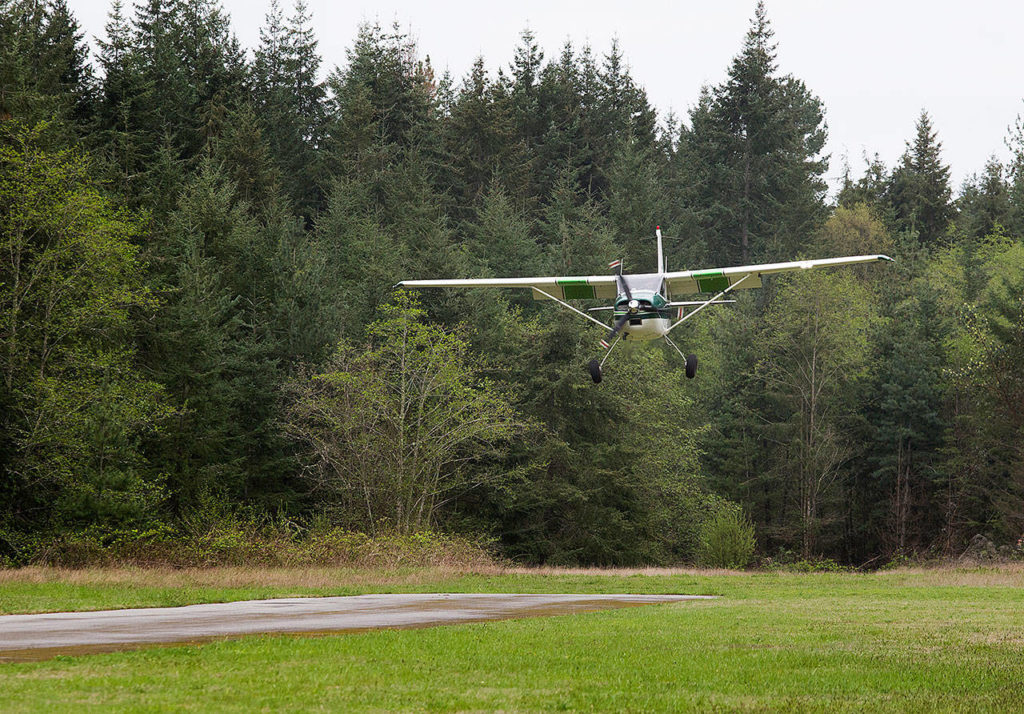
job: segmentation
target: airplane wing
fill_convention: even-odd
[[[486,278],[474,279],[432,280],[409,280],[398,283],[395,287],[414,288],[451,288],[466,287],[489,288],[525,288],[532,289],[534,299],[545,300],[552,296],[560,300],[581,299],[614,299],[617,295],[616,275],[565,277]]]
[[[731,267],[702,270],[672,272],[664,274],[670,296],[698,293],[717,293],[725,290],[746,276],[750,276],[735,288],[742,289],[762,287],[761,276],[769,274],[836,266],[841,266],[882,261],[894,260],[886,255],[863,255],[824,259],[795,261],[791,262]]]

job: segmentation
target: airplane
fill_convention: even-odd
[[[609,331],[599,342],[606,352],[601,360],[592,359],[587,368],[595,384],[602,381],[604,365],[619,340],[640,341],[663,339],[684,358],[686,378],[692,379],[696,376],[697,358],[694,354],[686,355],[669,337],[670,332],[710,305],[736,302],[721,299],[734,290],[762,287],[762,276],[776,273],[894,260],[886,255],[866,255],[698,270],[670,272],[666,270],[661,229],[659,225],[655,229],[657,241],[657,271],[653,273],[623,274],[621,259],[608,264],[615,271],[612,275],[555,277],[494,278],[439,280],[407,280],[397,283],[396,288],[460,288],[465,287],[530,288],[536,300],[552,300]],[[590,308],[585,312],[570,304],[568,300],[613,299],[613,305]],[[672,296],[714,293],[708,300],[673,301]],[[587,313],[612,310],[614,321],[610,326]]]

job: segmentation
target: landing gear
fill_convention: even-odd
[[[678,346],[665,334],[664,338],[667,343],[676,350],[679,355],[685,359],[685,374],[688,379],[693,379],[696,375],[698,360],[695,354],[684,355]]]
[[[595,358],[588,363],[588,370],[595,384],[602,382],[602,371],[600,362]]]

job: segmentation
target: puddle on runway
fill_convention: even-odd
[[[250,614],[244,622],[246,630],[206,635],[187,635],[179,637],[156,624],[151,638],[135,629],[132,636],[147,638],[129,642],[84,642],[59,646],[10,647],[13,642],[4,642],[4,617],[45,618],[46,614],[35,616],[0,616],[0,663],[40,661],[60,656],[75,656],[167,646],[192,646],[253,635],[318,636],[361,633],[384,629],[412,629],[533,617],[558,616],[663,603],[705,599],[710,596],[645,596],[637,595],[601,596],[467,594],[392,596],[397,599],[411,597],[419,601],[390,604],[382,607],[299,613]],[[355,619],[377,617],[373,624],[359,624],[312,628],[308,622],[291,625],[286,620],[318,615],[328,618]],[[123,625],[103,630],[94,622],[69,631],[70,639],[100,638],[125,629]],[[214,604],[219,606],[244,605],[314,604],[325,600],[351,600],[347,598],[297,598],[286,601],[253,601]],[[63,619],[89,620],[90,612],[51,614],[50,621]],[[99,621],[134,611],[106,611],[91,619]],[[157,618],[164,612],[180,611],[184,608],[153,608],[146,610]],[[232,616],[240,622],[240,615],[227,614],[213,625],[231,625]],[[354,596],[354,599],[370,597],[382,598],[387,596]],[[417,619],[409,620],[410,610]],[[529,603],[516,603],[519,598]]]

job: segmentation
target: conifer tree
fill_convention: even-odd
[[[521,210],[527,203],[526,170],[529,160],[523,147],[517,138],[509,95],[504,86],[489,79],[483,58],[479,57],[474,62],[470,72],[456,92],[449,115],[443,123],[448,189],[453,198],[452,210],[459,218],[468,218],[472,209],[476,207],[493,182],[500,182],[509,196],[514,197]]]
[[[94,112],[95,82],[89,62],[89,52],[78,23],[64,0],[14,0],[0,6],[0,118],[19,120],[25,126],[34,126],[38,121],[56,118],[67,124],[60,130],[66,134],[58,142],[67,143],[77,136],[88,137]]]
[[[543,119],[540,112],[539,86],[543,64],[544,54],[537,43],[534,33],[526,28],[520,35],[520,43],[516,48],[508,80],[516,125],[520,138],[530,152],[534,151],[543,131]]]
[[[925,246],[933,246],[942,238],[953,215],[949,182],[950,169],[941,160],[941,146],[928,114],[922,111],[916,124],[916,134],[913,144],[908,143],[905,153],[892,175],[889,199],[893,208],[897,229],[914,232]]]
[[[380,160],[398,154],[422,140],[433,109],[435,97],[432,70],[428,62],[418,59],[415,41],[396,27],[388,34],[378,25],[363,24],[360,28],[353,48],[347,51],[348,65],[343,69],[334,69],[327,81],[330,98],[329,148],[335,176],[349,169],[365,172],[374,170]]]
[[[837,204],[843,207],[850,208],[858,204],[863,204],[868,206],[880,216],[887,215],[890,210],[887,200],[887,195],[890,183],[890,174],[877,152],[872,158],[864,157],[866,165],[862,177],[855,181],[850,178],[850,169],[848,164],[844,165],[843,182],[837,196]]]
[[[872,392],[878,399],[869,405],[867,419],[873,430],[869,459],[874,469],[862,486],[877,498],[877,521],[860,520],[861,537],[871,537],[872,533],[882,533],[881,547],[890,553],[903,554],[927,549],[940,523],[934,501],[936,497],[935,478],[946,421],[941,417],[945,394],[945,383],[942,372],[947,360],[942,348],[942,337],[948,328],[943,322],[933,291],[925,284],[919,284],[911,297],[895,307],[884,328],[876,333]],[[865,501],[863,492],[857,497]]]
[[[1018,116],[1014,125],[1011,130],[1006,142],[1011,152],[1011,158],[1007,168],[1007,176],[1010,206],[1011,211],[1008,226],[1011,234],[1019,236],[1024,235],[1024,117]]]
[[[687,143],[686,156],[697,161],[692,169],[704,191],[696,200],[708,207],[701,219],[714,260],[726,263],[764,258],[778,259],[797,252],[821,219],[825,187],[821,177],[828,164],[820,155],[826,136],[821,103],[802,82],[790,76],[777,76],[776,49],[764,6],[760,1],[741,50],[729,68],[728,79],[705,96],[691,114],[691,129],[680,138]]]
[[[159,196],[167,188],[159,183],[168,174],[153,174],[154,160],[159,154],[192,167],[202,151],[209,151],[212,141],[223,130],[226,114],[240,102],[245,75],[244,55],[230,28],[229,20],[215,0],[149,0],[136,6],[127,41],[121,5],[115,3],[108,26],[108,38],[102,49],[101,62],[106,70],[103,85],[104,100],[99,122],[110,137],[118,170],[134,201],[145,201],[147,197]]]
[[[307,5],[301,0],[296,3],[293,16],[286,23],[276,0],[270,6],[264,27],[260,30],[260,46],[256,49],[253,70],[256,105],[286,192],[300,211],[309,214],[320,202],[318,183],[319,171],[317,150],[322,142],[325,117],[325,89],[318,79],[320,59]]]
[[[964,185],[955,203],[956,217],[956,224],[960,234],[975,240],[993,234],[1006,231],[1013,219],[1009,187],[1004,178],[1004,167],[995,157],[991,157],[980,176],[972,176]]]

